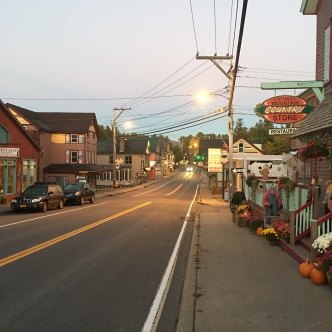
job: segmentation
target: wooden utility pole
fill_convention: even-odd
[[[228,101],[229,99],[228,108],[228,129],[229,145],[228,162],[229,168],[228,166],[229,178],[229,194],[231,195],[233,192],[233,178],[232,174],[233,162],[233,120],[232,103],[234,91],[235,81],[235,74],[231,65],[229,71],[225,71],[217,61],[218,60],[222,61],[223,60],[232,60],[234,56],[201,56],[197,55],[195,59],[202,60],[210,60],[229,80],[229,90]]]
[[[115,187],[116,177],[116,160],[117,156],[116,151],[116,119],[126,110],[131,110],[131,108],[114,108],[113,111],[112,129],[113,137],[113,155],[112,174],[112,178],[113,188]],[[116,111],[120,111],[118,115],[116,117],[115,113]]]

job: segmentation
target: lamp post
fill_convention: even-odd
[[[116,175],[116,157],[117,159],[116,150],[116,119],[126,110],[131,110],[131,108],[114,108],[113,111],[112,129],[113,137],[113,155],[112,172],[112,176],[113,188],[115,187]],[[118,115],[116,117],[115,113],[116,111],[120,111]]]

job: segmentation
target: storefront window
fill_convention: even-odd
[[[10,159],[0,159],[0,194],[10,194],[15,192],[16,184],[16,160]]]
[[[7,193],[13,193],[15,192],[16,184],[16,161],[14,160],[8,160],[8,178],[7,189]]]
[[[33,185],[36,181],[36,161],[34,160],[23,160],[23,177],[22,190],[25,190],[28,186]]]

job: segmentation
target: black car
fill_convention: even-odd
[[[72,204],[76,204],[83,205],[85,201],[90,201],[88,202],[93,203],[95,199],[95,194],[93,188],[87,183],[73,183],[65,185],[64,189],[64,193],[66,198],[66,202]]]
[[[13,198],[10,204],[11,209],[15,211],[26,210],[39,210],[45,212],[51,208],[57,208],[62,209],[64,205],[65,201],[65,197],[63,192],[60,186],[56,184],[41,183],[37,183],[37,184],[29,186],[24,192]]]

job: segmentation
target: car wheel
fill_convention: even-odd
[[[84,203],[84,199],[83,194],[81,197],[80,195],[79,201],[79,205],[83,205]]]
[[[43,212],[47,212],[48,210],[48,203],[47,202],[43,202],[42,211]]]
[[[62,209],[64,205],[64,203],[62,199],[59,201],[58,209]]]
[[[93,194],[90,199],[90,202],[91,204],[94,203],[95,199],[95,197]]]

